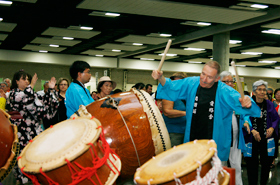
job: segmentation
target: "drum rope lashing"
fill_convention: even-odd
[[[69,160],[65,159],[65,160],[70,171],[72,175],[71,174],[72,182],[68,185],[74,185],[79,183],[85,179],[87,178],[89,180],[95,185],[97,184],[91,179],[92,175],[95,175],[100,185],[102,185],[102,183],[98,175],[97,174],[97,169],[104,165],[108,166],[113,173],[116,174],[115,170],[117,171],[118,175],[120,172],[117,167],[116,167],[112,161],[109,156],[111,154],[115,161],[117,155],[114,151],[110,149],[110,147],[105,138],[102,125],[96,128],[98,129],[101,128],[101,133],[99,137],[99,138],[102,143],[103,144],[97,143],[98,146],[103,153],[104,155],[101,159],[98,157],[97,152],[95,148],[93,143],[88,143],[91,147],[90,151],[93,159],[93,167],[84,167],[77,163],[78,162],[73,162],[75,165],[81,169],[81,171],[78,171]],[[34,185],[40,185],[40,184],[36,176],[31,174],[28,174],[23,171],[24,167],[21,167],[21,172],[30,179]],[[58,185],[60,184],[54,181],[43,172],[41,167],[40,172],[47,180],[49,184],[50,185]],[[113,167],[116,170],[111,169],[113,168],[108,164],[108,160]],[[19,160],[22,157],[18,157]]]
[[[217,155],[217,150],[212,158],[213,162],[213,166],[207,173],[203,178],[201,178],[200,173],[200,172],[202,165],[201,163],[197,161],[199,163],[200,163],[199,167],[197,170],[197,174],[196,180],[194,180],[188,183],[184,184],[185,185],[206,185],[210,184],[214,181],[215,185],[218,181],[217,180],[218,173],[221,171],[222,167],[221,162]],[[174,177],[174,179],[177,185],[183,185],[178,177]],[[217,148],[210,148],[210,150],[214,150]]]
[[[116,108],[118,111],[125,125],[131,139],[133,146],[135,150],[136,155],[138,162],[139,166],[141,166],[141,164],[137,150],[136,146],[131,133],[125,120],[118,107],[115,100],[110,96],[107,97],[110,99],[110,103],[112,103],[112,106]]]

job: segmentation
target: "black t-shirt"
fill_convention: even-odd
[[[203,88],[199,85],[196,95],[196,98],[199,98],[194,102],[198,104],[194,106],[192,119],[190,137],[190,141],[192,141],[196,139],[212,139],[213,131],[214,108],[215,99],[218,82],[215,82],[211,88]]]

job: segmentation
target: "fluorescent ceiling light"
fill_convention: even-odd
[[[120,16],[120,14],[116,13],[111,13],[107,12],[109,13],[105,13],[105,15],[110,16],[117,17],[115,16]]]
[[[255,8],[264,9],[269,7],[266,5],[256,4],[251,5],[252,8]]]
[[[71,37],[63,37],[63,39],[68,40],[73,40],[75,38]]]
[[[230,44],[234,44],[241,43],[243,41],[237,40],[230,40],[229,42]]]
[[[10,5],[14,2],[11,1],[8,1],[0,0],[0,4]]]
[[[103,57],[105,55],[94,55],[98,57]]]
[[[39,50],[39,52],[43,53],[47,53],[49,51],[43,50]]]
[[[197,24],[199,25],[210,26],[211,24],[212,23],[202,22],[198,22]]]
[[[264,53],[256,52],[242,52],[241,54],[254,55],[260,55]]]
[[[141,43],[133,43],[133,45],[140,46],[144,45]]]
[[[169,34],[160,34],[160,36],[165,37],[171,37],[173,35]]]
[[[263,60],[265,61],[258,61],[258,63],[269,63],[267,64],[273,63],[277,63],[277,61],[267,61]]]
[[[59,47],[59,45],[50,44],[49,46],[52,47]]]
[[[201,48],[184,48],[184,50],[188,50],[197,51],[202,51],[206,49]]]
[[[79,28],[81,29],[88,30],[92,30],[94,28],[92,27],[86,27],[83,26]]]
[[[121,52],[121,50],[113,49],[111,50],[114,52]]]
[[[177,56],[177,54],[168,54],[167,52],[166,56]],[[158,55],[162,56],[164,54],[162,53]]]
[[[280,69],[280,67],[275,67],[275,69]]]
[[[270,30],[266,30],[260,31],[263,33],[277,34],[280,34],[280,30],[278,29],[268,29]]]
[[[154,61],[156,59],[146,58],[140,58],[140,60],[147,60]]]
[[[235,66],[240,67],[246,67],[246,65],[237,65],[239,64],[235,65]]]
[[[188,63],[197,63],[198,64],[203,62],[195,61],[188,61]]]

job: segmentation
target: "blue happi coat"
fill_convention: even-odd
[[[231,144],[232,114],[234,110],[240,114],[245,115],[256,117],[260,117],[261,113],[260,109],[252,99],[252,105],[249,109],[245,108],[242,108],[240,101],[239,102],[240,94],[231,87],[227,86],[225,83],[218,81],[218,86],[217,88],[214,108],[213,134],[213,138],[217,145],[218,156],[223,162],[228,160]],[[187,103],[186,108],[186,116],[187,118],[184,142],[189,142],[190,136],[193,108],[197,91],[198,85],[199,87],[200,77],[190,77],[180,80],[172,81],[166,77],[166,82],[164,86],[159,85],[157,91],[157,99],[166,99],[171,101],[175,101],[179,99],[185,99]]]

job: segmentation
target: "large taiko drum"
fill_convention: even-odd
[[[96,101],[87,106],[85,111],[82,106],[77,113],[80,115],[86,114],[88,112],[97,118],[101,123],[104,129],[105,137],[111,148],[115,149],[116,153],[120,156],[122,163],[121,179],[132,178],[137,168],[155,155],[160,153],[170,148],[171,147],[169,135],[163,119],[159,110],[151,96],[147,92],[133,89],[131,91],[119,93]],[[77,116],[75,113],[73,116]]]
[[[229,180],[229,176],[228,173],[222,170],[221,162],[217,156],[216,151],[216,143],[212,140],[195,140],[197,141],[190,142],[183,144],[177,146],[152,158],[139,168],[137,170],[134,176],[134,180],[136,184],[146,185],[149,184],[166,184],[170,185],[179,184],[185,184],[189,185],[194,184],[206,185],[210,184],[214,182],[224,185],[228,184]]]
[[[120,173],[121,166],[121,162],[119,158],[110,148],[104,137],[104,134],[100,122],[94,118],[81,117],[76,119],[67,120],[59,123],[54,126],[49,128],[34,138],[22,151],[18,159],[18,166],[25,175],[30,178],[35,185],[40,183],[43,184],[80,184],[103,184],[110,185],[114,183]]]
[[[16,162],[16,158],[19,152],[19,147],[17,133],[17,128],[16,126],[11,124],[9,120],[10,116],[10,115],[5,112],[1,109],[0,110],[0,182],[4,180],[7,175],[9,174]]]

